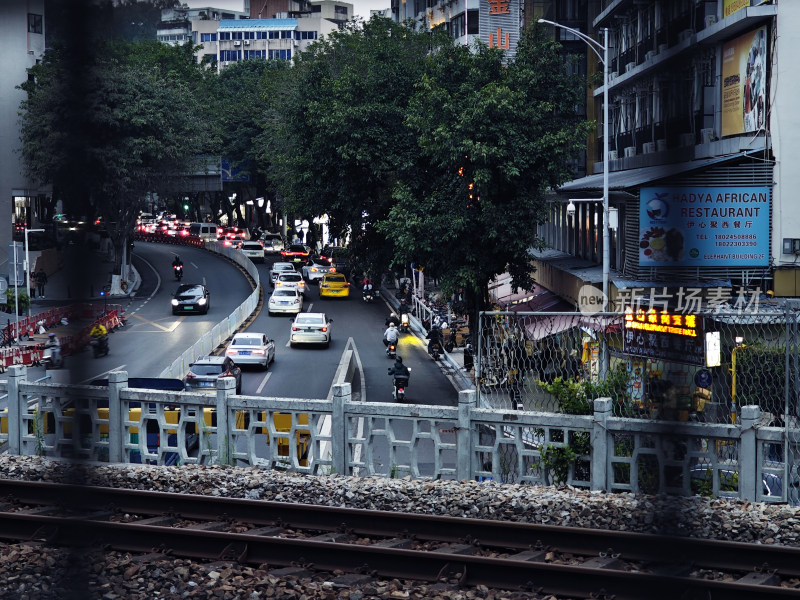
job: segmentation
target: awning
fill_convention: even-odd
[[[666,178],[704,168],[721,163],[731,161],[745,157],[748,153],[736,153],[738,154],[671,164],[666,164],[609,172],[609,190],[624,190],[655,182]],[[602,193],[603,185],[603,173],[592,175],[568,182],[556,190],[560,193],[571,192],[582,192],[586,191]]]

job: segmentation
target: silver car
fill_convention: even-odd
[[[274,341],[269,338],[263,333],[237,333],[232,339],[226,350],[226,356],[230,358],[236,365],[255,365],[259,366],[263,369],[267,369],[271,363],[275,360],[275,346]]]
[[[278,254],[284,247],[283,241],[280,235],[265,233],[260,238],[262,242],[265,252],[269,254]]]
[[[279,275],[285,272],[296,272],[294,265],[292,263],[284,262],[275,262],[272,267],[270,271],[270,275],[271,285],[274,287]]]
[[[325,313],[300,313],[292,322],[290,334],[290,346],[294,347],[297,344],[323,344],[328,347],[331,341],[331,327],[332,319],[329,319]]]
[[[254,262],[258,262],[263,263],[265,260],[265,253],[262,244],[258,241],[243,241],[240,249],[243,254],[250,258]]]
[[[297,272],[291,272],[287,271],[279,274],[278,278],[274,283],[275,289],[288,288],[296,289],[304,298],[306,295],[306,283],[301,274]]]
[[[296,314],[301,312],[303,307],[303,298],[299,291],[295,288],[279,288],[273,292],[268,301],[268,309],[270,317],[276,313],[283,313]]]

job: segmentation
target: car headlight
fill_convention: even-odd
[[[200,305],[205,305],[207,301],[206,298],[201,298],[198,303]]]
[[[178,306],[179,303],[177,299],[172,299],[171,303],[173,307],[174,306]]]

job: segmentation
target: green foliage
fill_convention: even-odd
[[[31,304],[30,298],[27,292],[17,290],[15,298],[15,292],[14,288],[9,288],[5,290],[6,304],[10,312],[15,312],[15,305],[19,306],[19,311],[22,312],[27,311]]]
[[[705,497],[713,497],[713,470],[708,468],[697,477],[693,477],[690,481],[690,487],[693,494]],[[735,471],[719,471],[719,485],[720,491],[729,492],[736,492],[739,488],[739,473]]]
[[[534,462],[533,467],[543,469],[548,482],[557,485],[565,484],[568,481],[570,468],[579,456],[571,447],[562,445],[555,445],[551,444],[540,449],[540,456],[538,460]]]
[[[736,396],[737,402],[740,406],[751,405],[758,405],[762,411],[773,413],[782,413],[784,407],[786,372],[786,349],[785,345],[769,346],[760,341],[756,341],[744,347],[736,348]],[[795,399],[797,395],[790,390],[790,397]]]
[[[615,406],[621,408],[617,412],[625,412],[630,409],[630,396],[627,390],[629,376],[623,364],[609,370],[605,379],[596,383],[591,381],[582,381],[557,377],[550,383],[539,381],[538,385],[556,398],[562,411],[567,414],[580,414],[587,415],[593,413],[593,400],[604,397],[611,398]]]

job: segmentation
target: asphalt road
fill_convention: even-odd
[[[126,370],[130,377],[155,377],[197,339],[232,312],[253,291],[247,277],[230,262],[202,249],[151,243],[138,243],[133,256],[134,263],[143,279],[135,298],[126,306],[127,326],[110,335],[110,354],[94,359],[89,351],[68,359],[67,371],[50,371],[54,379],[74,383],[87,383],[106,376],[110,370]],[[270,265],[280,257],[274,256],[257,265],[265,293],[263,309],[250,325],[248,331],[264,332],[276,342],[276,360],[266,372],[249,366],[244,368],[242,390],[243,394],[287,398],[326,399],[343,351],[350,345],[354,350],[363,375],[353,386],[357,399],[368,402],[391,402],[391,379],[386,372],[392,361],[386,357],[382,340],[384,321],[391,309],[380,298],[371,304],[363,303],[359,289],[352,289],[350,298],[320,300],[316,284],[310,284],[303,312],[325,312],[333,320],[331,347],[288,347],[292,316],[268,316],[266,301],[272,289],[268,282]],[[411,335],[403,335],[398,346],[398,352],[412,372],[406,403],[457,405],[457,393],[438,365],[428,357],[424,343]],[[178,284],[173,277],[171,262],[176,251],[184,262],[184,283],[204,283],[210,291],[210,309],[207,315],[171,315],[170,301]],[[43,369],[31,369],[30,380],[44,375]]]

